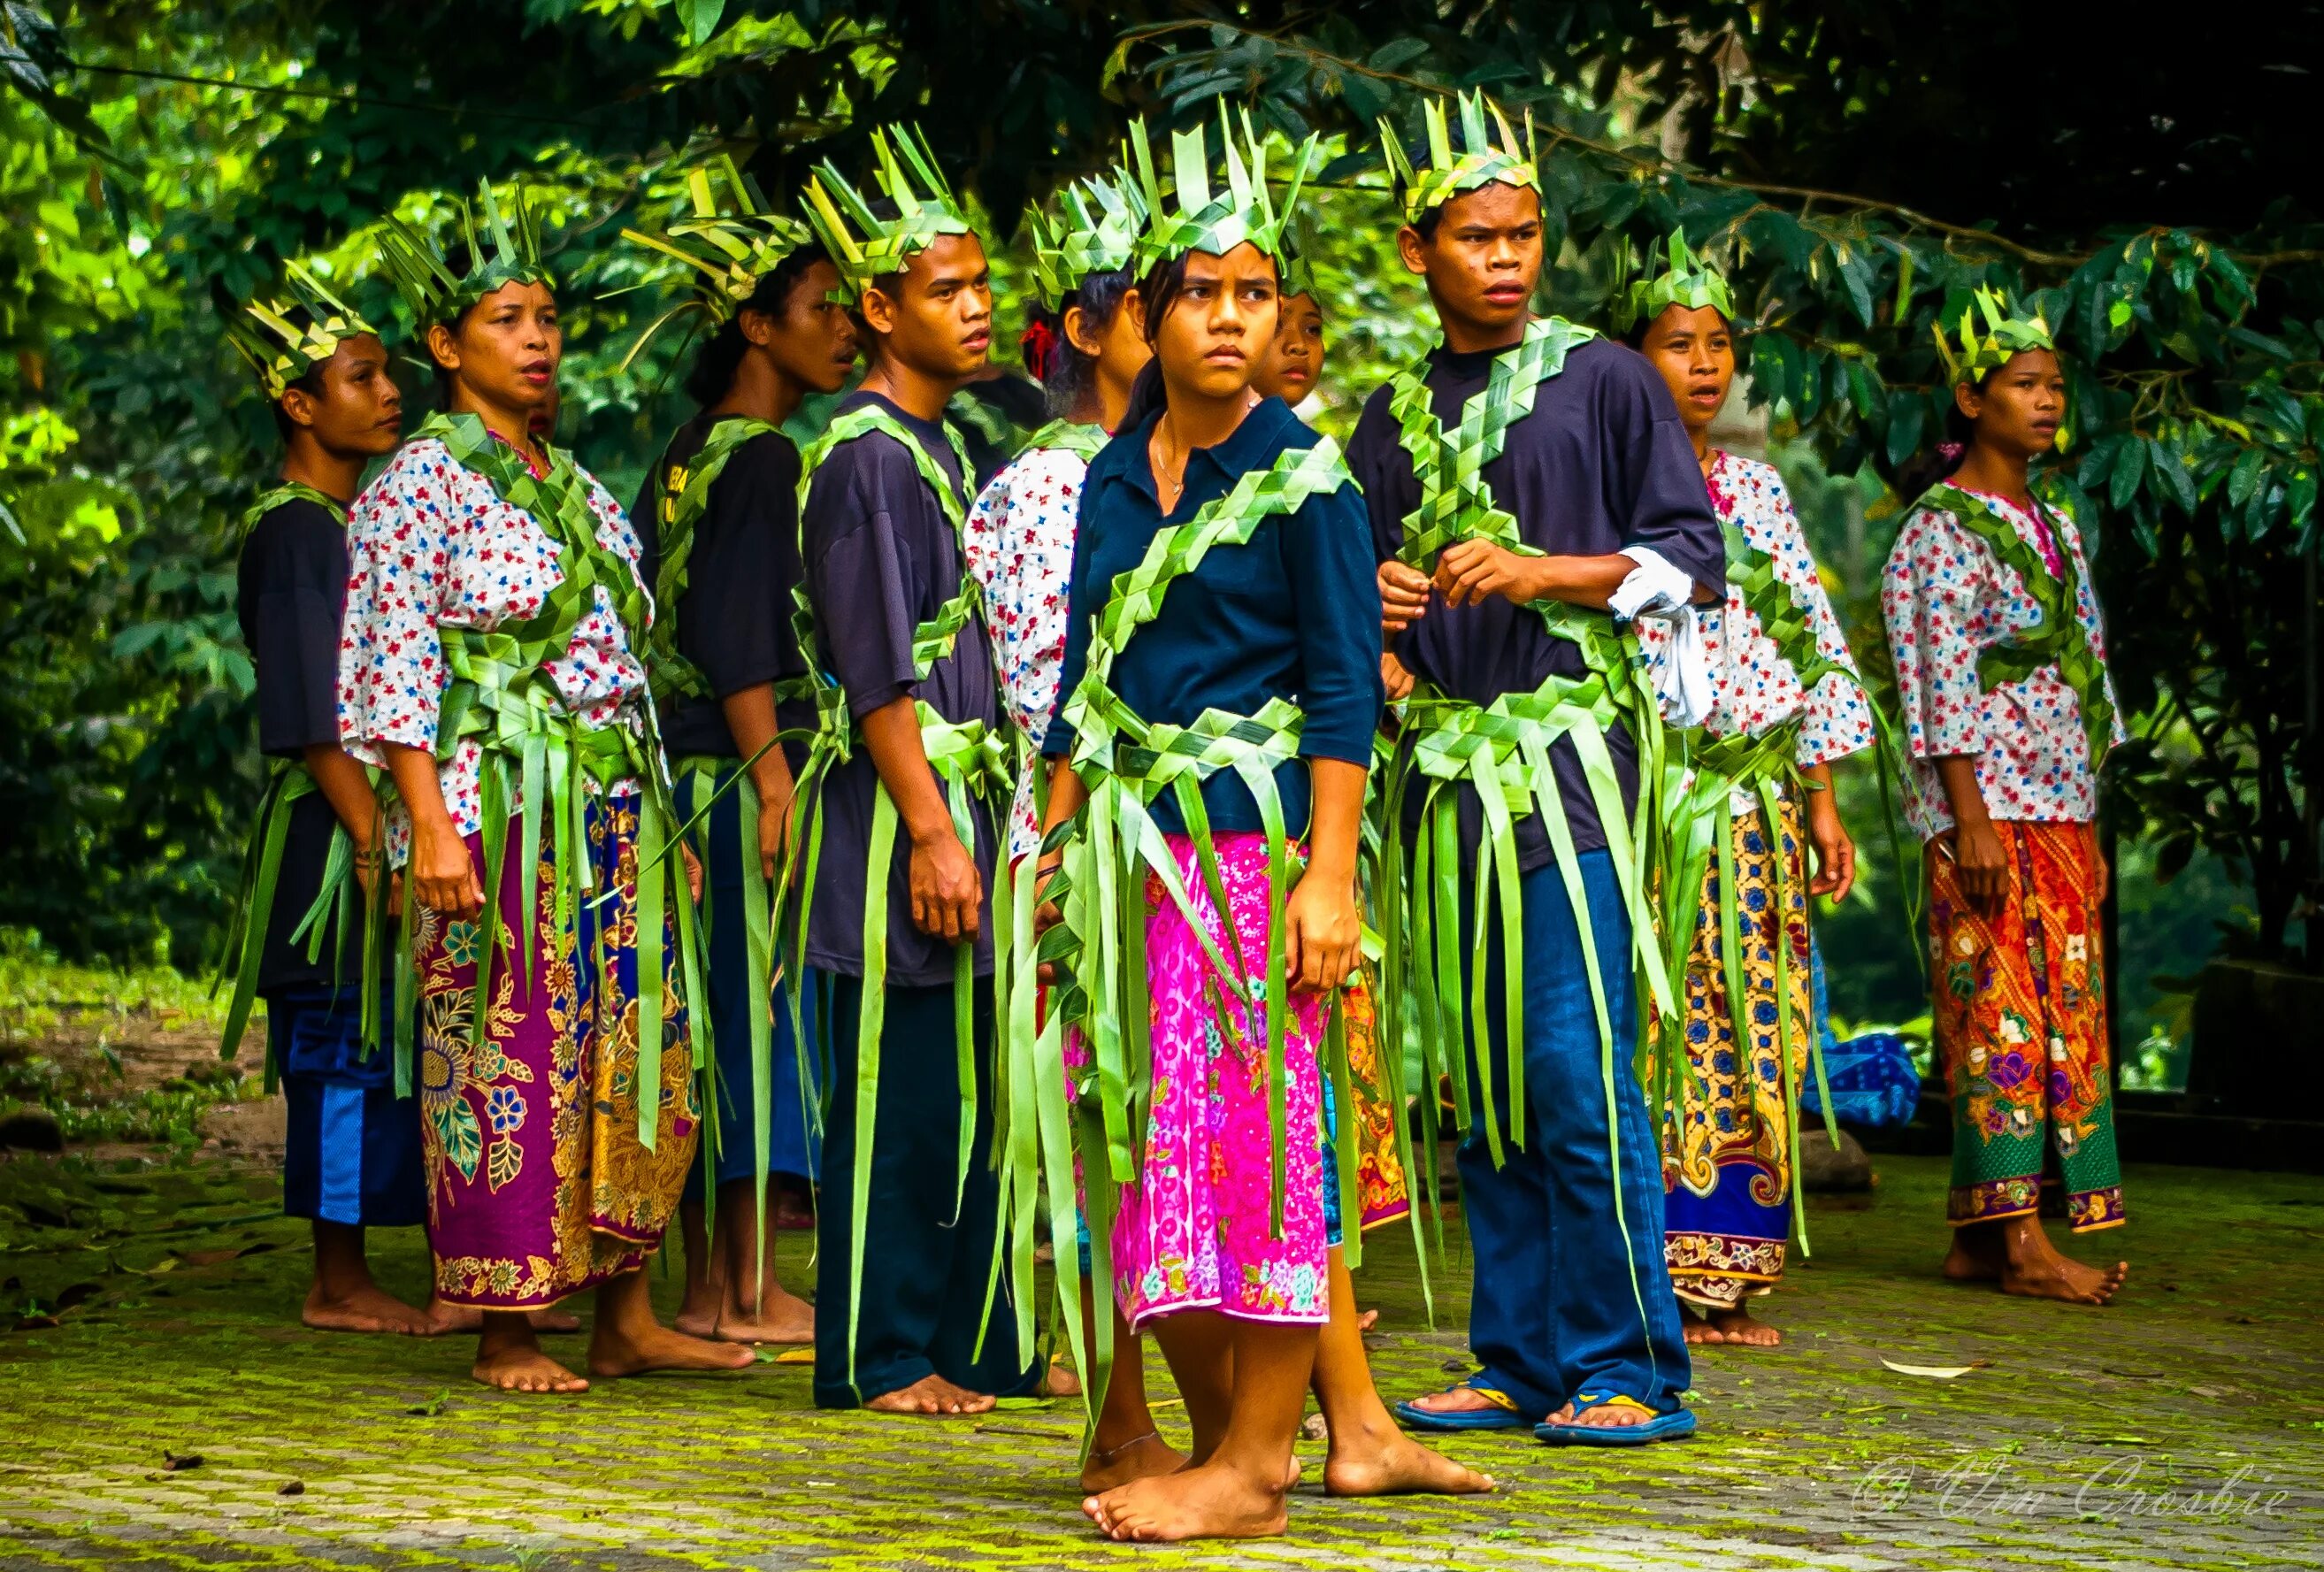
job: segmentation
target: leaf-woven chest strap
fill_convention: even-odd
[[[1947,512],[1987,545],[1999,561],[2017,573],[2041,611],[2042,625],[2015,634],[1981,652],[1976,666],[1981,686],[1988,692],[2004,683],[2021,681],[2045,666],[2055,665],[2062,679],[2077,696],[2092,769],[2099,767],[2111,747],[2116,711],[2105,684],[2104,666],[2079,615],[2080,576],[2064,536],[2040,499],[2033,497],[2034,509],[2056,542],[2061,572],[2052,575],[2040,552],[2009,523],[1977,495],[1950,484],[1940,484],[1928,492],[1923,504]]]
[[[684,483],[678,495],[665,499],[654,600],[660,614],[650,632],[647,645],[649,671],[658,701],[672,694],[700,698],[711,693],[706,677],[678,649],[676,608],[688,588],[690,557],[696,529],[706,509],[711,492],[730,458],[744,444],[778,431],[776,426],[751,418],[736,417],[717,421],[699,451],[683,470]]]
[[[1073,452],[1085,458],[1093,458],[1110,439],[1109,434],[1098,424],[1058,419],[1038,429],[1026,444],[1027,451],[1049,449]]]
[[[1460,423],[1448,431],[1434,412],[1425,359],[1395,378],[1389,409],[1398,424],[1400,442],[1411,458],[1421,494],[1420,506],[1404,519],[1399,560],[1429,572],[1444,547],[1480,535],[1508,548],[1531,554],[1519,539],[1514,517],[1497,505],[1482,472],[1503,450],[1508,427],[1530,413],[1540,384],[1560,373],[1572,348],[1598,336],[1595,331],[1552,316],[1531,321],[1521,342],[1494,357],[1486,387],[1464,402]]]
[[[1860,676],[1847,666],[1821,655],[1813,626],[1812,603],[1777,573],[1774,556],[1753,547],[1738,528],[1730,522],[1724,527],[1728,583],[1756,618],[1762,631],[1792,670],[1803,693],[1812,693],[1829,676],[1839,675],[1869,696]]]
[[[942,428],[959,464],[960,483],[950,477],[906,427],[880,404],[862,404],[841,413],[805,453],[798,492],[802,556],[807,502],[814,476],[830,455],[845,443],[877,430],[899,444],[911,458],[918,473],[936,493],[941,510],[958,541],[964,532],[967,501],[960,488],[974,473],[964,439],[947,420]],[[966,569],[964,547],[962,581],[955,593],[941,605],[935,618],[916,627],[912,645],[916,680],[925,680],[936,664],[952,653],[959,633],[982,605],[979,582]]]
[[[333,520],[344,529],[349,522],[349,510],[346,504],[312,487],[298,482],[285,481],[262,493],[244,516],[242,525],[245,535],[269,512],[290,502],[302,501],[313,503],[324,509]]]

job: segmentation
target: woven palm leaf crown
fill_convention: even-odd
[[[2015,354],[2035,349],[2057,351],[2050,326],[2040,314],[2019,315],[2004,294],[1988,287],[1979,287],[1960,315],[1957,345],[1948,340],[1941,317],[1931,328],[1951,387],[1975,380],[2006,364]],[[1977,319],[1982,316],[1985,330],[1980,336]]]
[[[1173,133],[1167,192],[1157,171],[1143,119],[1132,123],[1130,133],[1131,164],[1146,214],[1132,261],[1139,271],[1194,250],[1222,256],[1248,242],[1274,260],[1280,272],[1289,271],[1286,227],[1316,152],[1316,139],[1311,134],[1294,153],[1287,186],[1279,207],[1267,183],[1268,148],[1244,112],[1239,138],[1222,104],[1221,111],[1222,179],[1215,186],[1204,128]]]
[[[344,339],[377,332],[300,263],[288,262],[281,296],[255,299],[243,308],[248,320],[228,325],[229,340],[256,372],[270,399],[280,400],[291,383],[333,356]]]
[[[521,188],[512,191],[505,208],[488,180],[480,180],[476,203],[459,202],[460,227],[467,252],[467,272],[455,274],[443,249],[433,237],[399,218],[391,216],[381,236],[382,256],[402,299],[422,329],[436,324],[449,325],[486,296],[512,283],[540,284],[556,290],[556,276],[541,263],[540,234],[536,217]]]
[[[723,158],[689,172],[687,181],[691,213],[669,223],[660,235],[624,227],[622,236],[683,262],[695,271],[689,280],[696,298],[680,310],[700,310],[719,326],[728,321],[756,290],[759,280],[796,252],[816,244],[812,229],[801,220],[769,210],[756,185],[740,171],[731,157]],[[733,198],[733,209],[722,213],[714,194],[713,173],[722,175]]]
[[[1125,169],[1076,181],[1062,193],[1055,219],[1035,207],[1028,215],[1036,250],[1036,281],[1045,308],[1053,312],[1062,309],[1064,299],[1093,273],[1120,271],[1130,266],[1146,216],[1139,188]]]
[[[873,131],[872,139],[876,157],[875,176],[881,190],[899,209],[895,217],[881,216],[868,199],[825,161],[810,179],[804,198],[808,222],[838,268],[850,299],[858,299],[878,277],[901,271],[909,258],[943,235],[973,232],[920,132],[915,126],[890,126]]]
[[[1479,91],[1458,95],[1457,108],[1462,146],[1456,153],[1443,101],[1431,99],[1424,107],[1429,162],[1416,168],[1391,123],[1384,117],[1379,122],[1391,180],[1401,192],[1406,223],[1416,223],[1427,212],[1462,193],[1494,182],[1540,190],[1531,113],[1526,114],[1522,143],[1507,115]],[[1491,132],[1499,133],[1497,145]]]
[[[1735,315],[1731,293],[1724,279],[1688,247],[1683,230],[1673,230],[1661,248],[1649,250],[1641,271],[1617,298],[1614,313],[1616,332],[1626,335],[1638,322],[1651,323],[1673,305],[1692,309],[1710,306],[1731,322]],[[1657,273],[1655,264],[1659,254],[1664,265]]]

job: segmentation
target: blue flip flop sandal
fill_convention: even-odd
[[[1698,1420],[1691,1411],[1683,1407],[1659,1414],[1624,1394],[1609,1394],[1595,1397],[1584,1394],[1576,1399],[1576,1417],[1600,1407],[1616,1406],[1653,1416],[1644,1423],[1624,1426],[1598,1426],[1545,1420],[1533,1428],[1536,1439],[1549,1445],[1612,1447],[1630,1447],[1678,1439],[1695,1433]]]
[[[1415,1429],[1440,1432],[1453,1432],[1526,1429],[1534,1423],[1517,1411],[1512,1399],[1498,1390],[1472,1379],[1442,1390],[1445,1392],[1471,1390],[1489,1399],[1496,1406],[1483,1410],[1437,1411],[1419,1408],[1411,1400],[1396,1403],[1391,1411],[1400,1421]]]

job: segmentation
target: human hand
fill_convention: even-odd
[[[681,842],[679,848],[683,861],[687,884],[691,900],[698,905],[702,897],[703,876],[703,866],[690,845]]]
[[[1285,909],[1286,972],[1294,990],[1305,994],[1326,994],[1341,986],[1357,964],[1362,930],[1352,878],[1339,879],[1319,877],[1312,869],[1293,890]]]
[[[1431,580],[1418,570],[1392,558],[1379,564],[1376,576],[1382,602],[1382,627],[1387,632],[1399,631],[1425,614],[1431,589]]]
[[[2000,838],[1989,819],[1962,824],[1939,839],[1941,846],[1948,850],[1955,864],[1962,891],[1978,909],[1989,915],[1999,910],[2009,888],[2007,855]]]
[[[757,834],[762,878],[772,883],[788,850],[796,792],[787,781],[772,792],[762,792],[757,820]]]
[[[1534,598],[1526,585],[1524,558],[1484,538],[1473,537],[1447,547],[1438,557],[1434,584],[1449,605],[1474,604],[1496,594],[1521,604]]]
[[[457,919],[471,920],[481,915],[484,898],[475,858],[448,816],[415,819],[407,876],[413,892],[423,906]]]
[[[948,822],[939,832],[925,840],[915,839],[910,853],[908,873],[913,923],[921,932],[954,943],[973,941],[979,930],[982,887],[981,871]]]
[[[1828,790],[1810,794],[1808,813],[1808,835],[1816,855],[1816,869],[1809,887],[1810,895],[1830,896],[1834,902],[1844,900],[1852,887],[1855,871],[1856,850]]]
[[[1387,698],[1391,701],[1399,701],[1408,697],[1415,686],[1415,677],[1392,654],[1384,653],[1381,657],[1380,670]]]

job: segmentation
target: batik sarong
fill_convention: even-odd
[[[573,922],[559,929],[549,857],[530,869],[507,858],[498,908],[504,927],[523,921],[522,878],[537,879],[533,931],[526,945],[503,941],[522,963],[493,966],[489,1026],[479,1032],[472,1016],[482,924],[420,909],[412,946],[419,974],[419,1075],[438,1294],[449,1304],[508,1310],[539,1307],[641,1265],[658,1244],[695,1157],[699,1114],[674,939],[665,928],[660,1076],[647,1093],[659,1105],[652,1150],[640,1140],[635,880],[636,798],[624,795],[591,803],[586,837],[594,876]],[[481,869],[481,836],[466,839]]]
[[[1397,1122],[1402,1113],[1394,1101],[1380,1055],[1376,1018],[1378,982],[1375,966],[1364,962],[1360,981],[1342,991],[1340,1001],[1357,1126],[1356,1181],[1359,1228],[1364,1232],[1409,1215],[1409,1184],[1397,1147]],[[1323,1160],[1327,1185],[1336,1186],[1336,1163],[1327,1141]]]
[[[1240,979],[1221,979],[1182,912],[1157,878],[1148,875],[1146,895],[1152,1080],[1151,1111],[1138,1180],[1123,1188],[1112,1236],[1117,1299],[1130,1326],[1178,1311],[1205,1308],[1243,1319],[1312,1324],[1328,1319],[1319,1061],[1324,1001],[1294,993],[1286,1033],[1286,1112],[1281,1229],[1270,1226],[1271,1157],[1264,967],[1268,941],[1268,859],[1265,836],[1252,832],[1215,835],[1217,866],[1240,950],[1213,906],[1191,840],[1167,836],[1196,915],[1231,968],[1248,969]]]
[[[1953,1107],[1954,1154],[1947,1218],[1955,1226],[2038,1212],[2045,1184],[2062,1187],[2064,1214],[2076,1232],[2116,1226],[2125,1220],[2113,1121],[2103,971],[2098,844],[2093,825],[2080,822],[1995,821],[2007,860],[2009,887],[1997,911],[1981,913],[1961,892],[1958,867],[1942,843],[1930,848],[1930,911],[1934,1034]]]
[[[1760,808],[1735,816],[1732,828],[1743,999],[1731,1000],[1722,937],[1720,859],[1711,857],[1695,910],[1693,936],[1683,981],[1686,1063],[1663,1119],[1666,1261],[1677,1296],[1693,1304],[1721,1310],[1771,1290],[1782,1275],[1791,1224],[1794,1169],[1784,1080],[1797,1089],[1806,1073],[1812,1021],[1806,875],[1798,807],[1784,800],[1777,841],[1770,841]],[[1789,1009],[1789,1070],[1779,1023]],[[1779,998],[1776,961],[1784,951],[1784,988]]]

